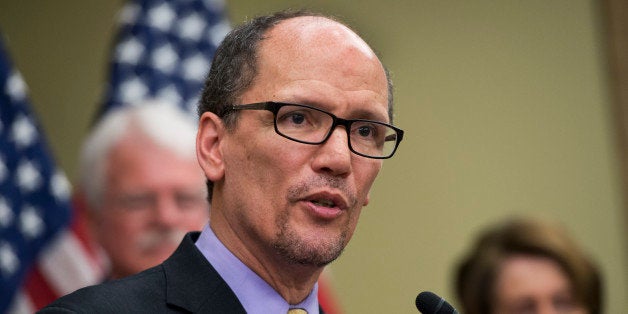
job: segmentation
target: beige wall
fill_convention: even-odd
[[[343,256],[331,267],[336,290],[347,313],[416,313],[413,302],[418,291],[431,290],[453,300],[450,281],[452,267],[481,227],[508,215],[528,213],[562,221],[599,263],[606,276],[607,313],[623,313],[628,307],[626,220],[620,183],[615,134],[609,92],[600,10],[594,1],[576,0],[548,1],[445,1],[415,0],[389,1],[276,1],[236,0],[228,2],[234,22],[262,12],[304,4],[342,17],[359,30],[379,52],[392,73],[396,87],[396,123],[408,132],[395,159],[387,160],[372,193],[372,202],[363,212],[358,231]],[[65,1],[1,1],[0,6],[0,27],[7,38],[5,42],[31,90],[33,102],[60,164],[73,177],[78,146],[97,104],[105,75],[107,50],[112,35],[114,14],[122,1]]]

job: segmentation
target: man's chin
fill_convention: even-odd
[[[344,242],[342,237],[338,237],[325,243],[315,242],[317,243],[306,243],[309,241],[300,241],[293,239],[286,241],[276,242],[275,248],[289,263],[294,264],[306,265],[318,267],[324,267],[338,258],[344,249]]]

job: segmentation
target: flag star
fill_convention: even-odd
[[[225,19],[224,18],[221,22],[214,25],[209,29],[209,37],[212,42],[213,46],[218,46],[223,40],[227,34],[231,31],[231,27],[229,21]]]
[[[145,49],[144,45],[138,40],[134,37],[128,39],[122,43],[120,43],[116,50],[116,54],[118,62],[132,64],[137,64],[141,57]]]
[[[19,261],[12,247],[8,242],[2,241],[0,244],[0,271],[6,276],[4,277],[9,277],[13,275],[18,268],[19,265]]]
[[[28,117],[24,115],[19,115],[15,120],[12,126],[12,136],[13,140],[19,148],[23,148],[29,146],[36,140],[37,134],[35,127],[32,122]]]
[[[209,71],[210,63],[206,59],[200,52],[195,55],[185,60],[183,64],[183,74],[187,80],[193,80],[200,82],[204,80],[206,75]]]
[[[11,208],[5,198],[1,197],[0,198],[0,227],[5,228],[12,224],[14,216],[13,212]]]
[[[148,25],[158,29],[165,32],[169,30],[176,16],[175,12],[171,8],[166,2],[165,2],[160,5],[156,7],[152,8],[148,14]]]
[[[127,103],[132,103],[137,101],[141,99],[148,94],[148,88],[139,78],[135,77],[135,78],[127,80],[120,85],[120,97],[122,102]]]
[[[13,71],[7,82],[6,89],[7,94],[11,96],[14,101],[20,101],[26,99],[26,94],[27,88],[25,83],[20,73],[16,71]]]
[[[51,179],[50,184],[52,194],[58,202],[66,201],[70,198],[70,194],[71,186],[65,175],[57,169]]]
[[[170,44],[167,44],[162,46],[155,50],[152,56],[152,62],[154,67],[165,73],[169,74],[173,72],[175,68],[177,60],[178,60],[178,56],[176,52]]]
[[[179,23],[178,28],[179,33],[181,37],[196,41],[200,40],[203,34],[203,32],[207,24],[203,18],[198,14],[194,13],[187,16]]]
[[[27,239],[31,240],[37,237],[43,233],[44,228],[44,224],[42,219],[34,207],[30,206],[26,206],[22,211],[19,218],[20,220],[20,229],[24,235]]]
[[[35,166],[32,162],[28,161],[22,161],[19,165],[17,169],[17,185],[25,192],[32,192],[40,186],[42,179],[40,174]]]
[[[158,97],[166,100],[167,102],[176,104],[181,103],[182,99],[182,98],[179,92],[174,85],[170,85],[166,88],[163,88],[159,91],[157,95]]]

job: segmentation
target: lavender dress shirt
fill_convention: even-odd
[[[318,284],[315,284],[313,289],[304,301],[296,305],[289,305],[273,288],[229,251],[217,237],[211,228],[208,223],[202,231],[196,243],[197,247],[216,270],[236,295],[248,314],[264,314],[273,313],[282,314],[287,313],[289,308],[301,308],[306,310],[310,314],[315,314],[319,313],[319,306],[317,296]]]

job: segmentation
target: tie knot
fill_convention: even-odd
[[[292,308],[288,310],[288,314],[308,314],[306,310],[299,308]]]

